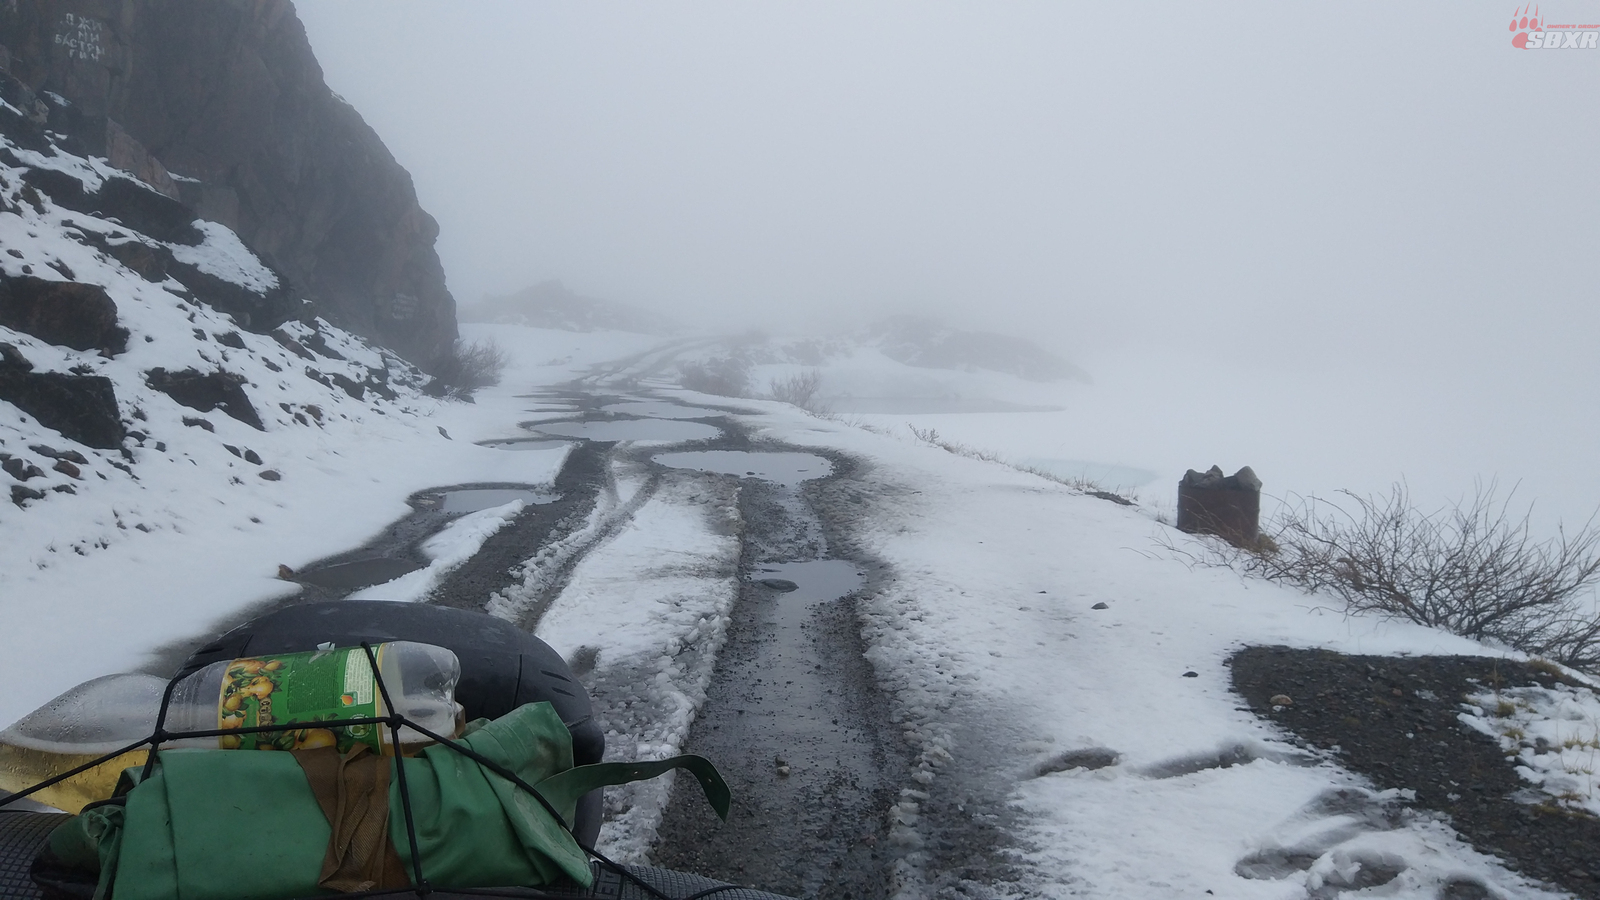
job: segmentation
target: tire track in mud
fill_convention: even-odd
[[[854,480],[859,466],[840,454],[821,452],[834,465],[833,475],[794,488],[748,479],[740,479],[741,547],[739,594],[707,696],[683,749],[716,760],[733,790],[734,806],[725,825],[708,813],[690,781],[676,782],[651,855],[653,863],[801,897],[865,898],[889,895],[888,813],[907,763],[890,728],[888,710],[865,655],[857,607],[861,588],[839,597],[803,601],[763,582],[764,569],[775,564],[846,559],[830,546],[829,533],[840,529],[820,516],[817,498],[826,486]],[[818,452],[785,445],[752,445],[736,427],[721,445],[754,451]],[[886,574],[880,564],[855,558],[867,590]]]

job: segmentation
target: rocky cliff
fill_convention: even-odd
[[[286,280],[285,294],[311,301],[317,315],[396,350],[426,368],[456,339],[455,309],[434,246],[438,225],[419,207],[410,178],[359,114],[329,90],[289,0],[0,0],[0,72],[8,72],[33,93],[22,112],[52,132],[71,136],[85,155],[97,156],[192,210],[196,217],[226,225]],[[238,323],[253,330],[270,330],[295,311],[285,303],[259,321]]]

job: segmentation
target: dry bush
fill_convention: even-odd
[[[773,399],[790,404],[811,412],[825,412],[818,399],[822,379],[820,370],[816,368],[807,368],[798,373],[786,377],[773,380],[770,387],[770,393]]]
[[[476,390],[498,384],[509,361],[507,352],[490,338],[468,343],[458,338],[448,352],[435,362],[432,374],[443,395],[461,399],[468,398]]]
[[[723,357],[701,361],[690,361],[679,364],[681,386],[687,389],[713,395],[732,397],[746,397],[749,391],[749,362],[736,357]]]
[[[1427,514],[1415,508],[1404,485],[1396,485],[1386,498],[1343,493],[1343,504],[1313,499],[1289,504],[1263,527],[1260,545],[1238,549],[1212,540],[1195,560],[1206,565],[1221,565],[1340,599],[1349,610],[1403,618],[1475,639],[1493,641],[1582,670],[1600,669],[1600,617],[1592,601],[1592,590],[1600,580],[1600,536],[1593,519],[1574,534],[1561,528],[1555,537],[1537,541],[1531,534],[1529,509],[1518,516],[1490,483],[1462,503]]]

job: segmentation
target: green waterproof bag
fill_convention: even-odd
[[[242,750],[162,750],[152,776],[139,783],[140,769],[127,769],[126,807],[112,811],[92,809],[60,826],[50,839],[56,857],[100,865],[97,897],[107,897],[114,885],[116,900],[278,900],[332,893],[318,884],[333,830],[294,753]],[[585,853],[566,828],[536,798],[495,772],[447,746],[437,745],[402,761],[423,876],[435,888],[539,886],[567,877],[587,887],[592,879]],[[477,723],[457,742],[529,783],[570,823],[579,798],[594,788],[646,779],[680,767],[694,773],[714,809],[725,819],[731,799],[726,784],[709,761],[694,755],[653,762],[573,766],[570,733],[549,703],[527,704],[494,721]],[[388,781],[388,835],[409,879],[414,868],[398,773],[391,771]]]

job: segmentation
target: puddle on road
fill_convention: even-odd
[[[556,495],[548,491],[533,489],[469,489],[449,491],[441,493],[442,502],[437,508],[440,512],[454,514],[475,512],[503,505],[519,499],[531,504],[547,503],[557,499]]]
[[[703,423],[662,419],[624,419],[604,421],[569,421],[526,423],[522,426],[539,434],[597,441],[657,441],[680,442],[715,438],[722,434],[720,429]]]
[[[847,560],[814,560],[816,561],[763,564],[749,577],[752,581],[779,592],[784,601],[807,603],[839,599],[861,588],[865,582],[863,573],[857,563]]]
[[[637,401],[613,404],[602,407],[602,411],[607,413],[663,419],[694,419],[720,415],[720,411],[698,407],[690,407],[663,401]]]
[[[651,458],[659,464],[673,468],[687,469],[756,478],[792,487],[808,480],[825,477],[832,473],[831,463],[825,458],[811,454],[794,452],[759,452],[724,450],[678,452],[658,454]]]
[[[523,439],[506,439],[482,442],[480,446],[496,449],[518,451],[525,451],[554,449],[569,446],[570,441],[550,440],[535,438],[525,438]]]
[[[294,576],[296,580],[323,588],[353,590],[387,582],[423,567],[421,563],[400,559],[383,557],[345,562],[317,569],[303,570]]]

